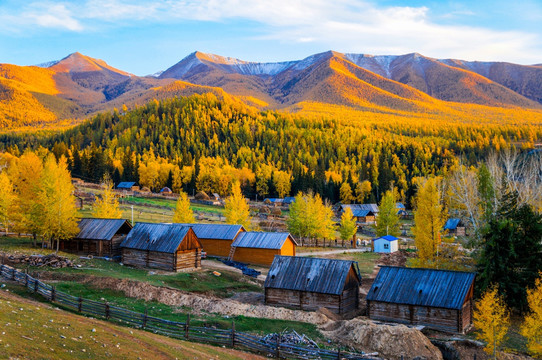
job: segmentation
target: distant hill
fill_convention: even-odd
[[[361,54],[345,54],[329,51],[298,60],[272,63],[249,62],[217,55],[194,52],[169,68],[152,76],[137,76],[110,66],[105,62],[76,52],[62,59],[37,66],[21,66],[0,63],[0,129],[10,128],[52,126],[62,119],[83,119],[96,112],[144,104],[150,100],[210,92],[220,97],[233,95],[241,101],[259,108],[296,110],[306,103],[346,106],[359,110],[385,113],[399,111],[407,113],[440,112],[448,108],[457,108],[458,104],[475,104],[494,107],[534,109],[542,109],[542,66],[528,66],[498,62],[474,62],[433,59],[416,53],[396,56],[376,56]]]

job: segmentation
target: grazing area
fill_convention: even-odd
[[[50,305],[27,299],[5,291],[0,291],[0,320],[2,327],[0,334],[0,352],[2,357],[11,358],[29,358],[80,359],[131,359],[135,358],[150,359],[208,359],[217,357],[221,359],[259,359],[263,357],[238,351],[176,340],[144,331],[127,328],[102,321],[84,317],[60,310]]]

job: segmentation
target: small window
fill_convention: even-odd
[[[384,245],[384,249],[389,249],[389,244],[387,243],[385,244]]]

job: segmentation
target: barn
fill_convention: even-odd
[[[342,260],[319,258],[280,256],[275,256],[265,282],[265,304],[295,308],[303,310],[317,310],[322,306],[335,313],[342,314],[358,309],[359,304],[359,290],[361,282],[361,277],[357,266],[357,262]]]
[[[473,296],[475,273],[444,270],[382,266],[367,295],[367,308],[369,318],[381,321],[386,321],[425,326],[433,329],[450,332],[463,333],[472,324]]]
[[[137,223],[121,245],[122,251],[122,263],[136,267],[143,267],[154,268],[169,271],[177,271],[185,269],[201,268],[201,256],[202,246],[192,228],[188,226],[177,224],[169,224]]]
[[[78,253],[87,255],[112,257],[121,255],[120,244],[133,227],[127,220],[119,219],[87,218],[83,218],[78,222],[79,232],[75,238],[60,242],[60,249],[67,252]]]
[[[227,257],[230,252],[232,243],[238,235],[240,233],[246,231],[242,225],[216,224],[181,224],[192,227],[195,233],[203,247],[203,249],[209,256],[216,256]]]
[[[386,236],[379,237],[372,240],[373,242],[373,251],[379,253],[392,253],[398,251],[399,248],[398,243],[399,238],[389,235],[384,235]]]
[[[460,218],[449,218],[446,222],[444,226],[444,230],[447,230],[448,235],[461,236],[465,236],[466,232],[465,231],[465,226]]]
[[[297,243],[289,233],[285,232],[252,232],[241,232],[232,243],[230,257],[235,261],[246,263],[256,264],[268,266],[272,264],[275,255],[295,256]]]

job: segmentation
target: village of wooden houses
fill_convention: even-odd
[[[474,229],[466,227],[464,219],[442,216],[438,221],[406,207],[392,198],[383,198],[380,204],[321,204],[330,211],[328,220],[319,213],[313,194],[301,194],[295,197],[248,200],[236,193],[225,199],[216,194],[177,195],[167,188],[158,193],[142,190],[133,182],[94,184],[73,178],[79,216],[72,236],[49,242],[28,234],[15,233],[6,227],[0,245],[2,290],[24,295],[32,301],[48,303],[66,311],[175,338],[245,351],[241,358],[273,357],[299,359],[480,359],[492,357],[491,352],[505,356],[504,347],[487,349],[487,344],[477,338],[476,321],[491,321],[483,315],[496,304],[484,305],[482,300],[474,301],[478,269],[463,246]],[[436,239],[421,241],[420,230],[436,232]],[[520,337],[517,328],[509,334],[512,343]],[[426,249],[428,243],[436,248],[436,253]],[[423,221],[429,228],[419,225],[415,221]],[[331,231],[317,230],[326,225]]]

